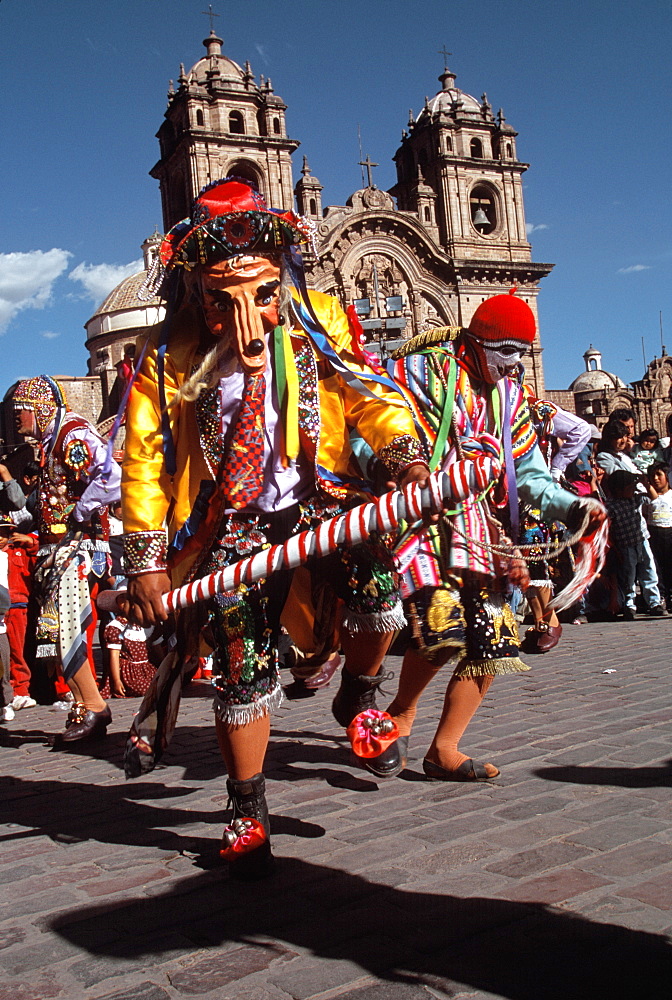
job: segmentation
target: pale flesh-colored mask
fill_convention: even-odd
[[[488,347],[480,344],[481,364],[481,373],[484,380],[490,384],[494,384],[507,375],[514,375],[526,352],[526,347],[522,345],[506,345]]]
[[[266,368],[266,335],[279,324],[279,311],[280,267],[274,260],[263,257],[240,256],[203,268],[201,272],[201,288],[205,318],[209,329],[214,336],[230,336],[237,355],[247,374],[257,374]]]

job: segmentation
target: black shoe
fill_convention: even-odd
[[[662,604],[658,604],[645,610],[645,614],[652,617],[659,616],[665,616],[665,610]]]
[[[57,737],[56,744],[69,743],[91,740],[105,736],[107,728],[112,720],[110,708],[106,705],[104,709],[98,712],[87,710],[85,706],[80,703],[75,703],[68,716],[65,731]]]
[[[430,781],[452,781],[465,782],[490,780],[501,773],[498,768],[495,775],[489,775],[484,764],[468,759],[462,762],[456,769],[450,770],[443,767],[425,757],[423,761],[423,769],[425,774]]]
[[[312,697],[316,694],[315,690],[307,688],[305,681],[299,678],[294,680],[289,684],[283,687],[284,694],[288,700],[299,700]]]
[[[636,616],[634,611],[629,608],[625,608],[623,611],[621,616],[623,621],[634,621]]]
[[[266,833],[267,841],[248,853],[238,855],[229,862],[229,873],[231,877],[240,880],[254,880],[266,877],[272,873],[274,865],[270,842],[270,823],[265,794],[265,778],[261,772],[249,779],[243,780],[227,779],[226,785],[232,812],[230,823],[238,819],[254,819],[262,825]]]
[[[370,758],[363,758],[364,767],[378,777],[383,779],[396,776],[406,767],[409,736],[401,736],[378,756]]]
[[[384,675],[382,665],[377,674],[372,677],[363,675],[359,676],[354,676],[344,667],[341,673],[341,682],[340,687],[332,703],[332,713],[339,724],[346,729],[357,715],[369,709],[377,709],[375,698],[376,691],[383,681],[392,676],[391,674]]]

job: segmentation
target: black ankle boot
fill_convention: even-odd
[[[401,736],[377,757],[361,759],[364,767],[379,778],[395,777],[406,767],[407,761],[409,736]]]
[[[230,877],[242,880],[252,880],[259,879],[271,874],[274,864],[270,843],[270,823],[265,794],[265,778],[261,772],[249,779],[243,780],[227,779],[226,785],[232,811],[229,824],[239,819],[254,819],[262,825],[266,833],[267,839],[263,844],[248,853],[238,855],[228,862]]]
[[[345,728],[349,726],[353,719],[360,713],[369,709],[376,709],[375,693],[377,689],[385,679],[392,675],[384,675],[382,665],[375,676],[354,676],[344,667],[341,673],[341,685],[332,703],[332,712],[337,722]]]

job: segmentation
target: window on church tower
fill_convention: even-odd
[[[425,206],[424,209],[424,221],[427,222],[431,222],[431,211],[429,206]]]
[[[204,117],[202,109],[197,109],[196,114],[196,124],[201,127],[204,126]]]
[[[309,214],[313,216],[317,214],[317,209],[316,200],[312,197],[309,202]]]
[[[233,176],[251,182],[259,191],[263,198],[264,194],[265,196],[263,175],[255,163],[248,160],[241,159],[232,161],[227,167],[226,172],[227,176]]]
[[[276,136],[281,134],[280,120],[276,116],[273,120],[273,132]]]
[[[483,158],[483,146],[481,140],[477,138],[473,138],[470,143],[470,154],[472,158]]]
[[[245,127],[243,115],[240,111],[231,111],[229,115],[229,132],[236,134],[245,134]]]

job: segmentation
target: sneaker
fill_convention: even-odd
[[[662,604],[659,604],[652,607],[646,609],[645,614],[652,617],[657,616],[665,616],[665,611]]]
[[[635,611],[629,608],[625,608],[622,613],[622,620],[627,621],[635,621]]]
[[[27,695],[16,695],[13,699],[11,706],[14,710],[20,710],[35,707],[37,704],[36,700]]]
[[[11,705],[6,705],[2,710],[2,717],[3,721],[11,721],[15,718],[15,714],[14,710]]]
[[[50,711],[69,711],[72,707],[73,698],[68,699],[64,698],[63,699],[55,701],[50,708]]]

